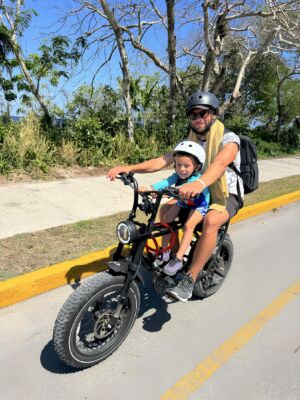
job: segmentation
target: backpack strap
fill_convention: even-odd
[[[233,162],[227,166],[230,168],[236,173],[237,177],[237,194],[239,206],[241,209],[244,205],[244,202],[241,193],[240,183],[238,177],[241,177],[241,173],[240,172],[236,167]]]

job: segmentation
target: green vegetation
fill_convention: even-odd
[[[7,174],[18,171],[25,171],[34,175],[48,173],[49,169],[55,165],[70,166],[74,165],[107,167],[118,164],[139,162],[156,157],[168,151],[180,140],[187,136],[188,128],[184,108],[184,100],[179,104],[175,129],[171,136],[168,130],[168,118],[166,94],[169,90],[157,82],[150,93],[143,94],[143,86],[139,90],[139,94],[135,100],[134,106],[136,110],[134,142],[127,140],[126,127],[122,110],[118,105],[120,97],[118,92],[106,86],[98,88],[87,101],[91,88],[84,86],[79,89],[63,115],[63,127],[45,125],[40,117],[30,112],[21,122],[7,122],[4,117],[0,123],[0,173]],[[256,127],[249,128],[258,117],[252,115],[250,109],[242,114],[240,107],[224,115],[225,126],[238,133],[251,136],[256,144],[261,157],[278,156],[300,152],[300,127],[298,119],[281,129],[279,140],[277,138],[276,124],[271,121],[264,123],[260,122]],[[144,77],[145,85],[149,82],[150,78]],[[143,99],[145,94],[147,102]]]

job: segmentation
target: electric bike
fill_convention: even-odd
[[[193,256],[197,240],[201,234],[201,227],[197,226],[194,233],[194,237],[189,250],[185,256],[183,270],[171,277],[163,272],[163,264],[158,263],[159,256],[165,250],[159,247],[159,238],[168,233],[171,237],[169,247],[173,246],[177,233],[183,226],[184,222],[182,218],[169,224],[154,223],[163,197],[169,197],[178,198],[178,190],[172,186],[159,191],[139,192],[138,184],[132,173],[122,173],[118,177],[124,184],[130,186],[133,190],[134,196],[132,209],[127,220],[120,222],[117,226],[116,231],[119,242],[112,260],[107,263],[107,270],[98,273],[84,280],[65,302],[58,315],[55,323],[53,338],[55,351],[63,362],[75,368],[84,368],[92,366],[100,362],[112,354],[121,344],[129,333],[138,315],[140,304],[140,287],[144,284],[143,271],[147,270],[151,275],[154,289],[163,295],[168,295],[168,289],[176,285],[182,275],[188,268]],[[227,232],[229,221],[219,229],[216,249],[199,275],[194,286],[193,295],[199,298],[205,298],[215,293],[221,286],[230,268],[233,256],[233,245]],[[137,210],[141,210],[147,217],[147,222],[137,221]]]

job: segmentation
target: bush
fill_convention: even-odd
[[[85,117],[87,118],[82,118],[76,121],[69,126],[67,130],[68,139],[69,139],[75,142],[77,146],[84,149],[85,148],[95,147],[102,148],[106,147],[110,142],[109,135],[101,129],[101,123],[99,119],[94,117]]]
[[[62,165],[71,166],[77,163],[79,157],[80,151],[77,147],[75,143],[70,141],[67,141],[63,139],[61,145],[57,147],[57,162]]]
[[[268,142],[261,139],[254,139],[254,141],[257,147],[259,157],[274,156],[274,157],[279,155],[283,153],[283,151],[281,145],[277,143],[272,142]]]
[[[19,124],[12,124],[9,129],[5,134],[1,148],[0,159],[0,169],[1,173],[7,173],[11,171],[20,169],[30,172],[39,170],[47,173],[49,165],[54,165],[54,149],[50,142],[45,138],[41,131],[39,119],[31,113]]]
[[[6,128],[4,124],[0,121],[0,144],[3,143],[6,132]]]

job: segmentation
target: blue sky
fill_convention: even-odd
[[[70,35],[71,32],[70,27],[59,22],[63,15],[78,5],[72,0],[25,0],[25,7],[36,10],[39,15],[33,16],[29,28],[25,31],[21,42],[24,55],[36,52],[42,41],[49,39],[54,35],[67,35],[72,41],[75,37]],[[60,106],[64,105],[66,98],[71,99],[74,92],[83,84],[89,84],[96,70],[102,63],[101,54],[94,59],[92,50],[77,69],[72,75],[69,80],[62,80],[60,85],[56,88],[50,87],[51,93],[49,93],[49,89],[44,89],[45,98],[52,98],[52,102]],[[144,55],[132,49],[131,46],[127,46],[128,53],[131,71],[133,76],[144,74],[152,75],[156,72],[160,72],[161,80],[167,83],[167,76],[159,69]],[[149,31],[145,37],[145,45],[153,50],[159,55],[163,62],[167,62],[167,37],[165,29],[154,25]],[[95,85],[107,84],[115,88],[119,85],[117,78],[121,77],[118,51],[116,51],[110,63],[99,72],[95,81]],[[165,0],[157,0],[156,4],[165,14]],[[180,34],[186,35],[189,28],[185,28],[179,32],[176,32],[178,41],[180,39]],[[189,2],[182,1],[182,4],[188,4]]]
[[[26,0],[26,7],[35,9],[39,13],[37,17],[33,16],[31,23],[22,40],[22,47],[25,54],[35,52],[41,43],[41,41],[46,39],[48,33],[52,32],[56,35],[69,35],[69,30],[66,26],[64,28],[58,21],[62,16],[63,12],[75,7],[71,0]],[[62,86],[64,90],[73,93],[81,84],[90,83],[92,77],[98,66],[102,62],[100,58],[96,58],[91,64],[84,64],[84,68],[81,67],[68,82],[64,82]],[[114,57],[107,68],[105,66],[97,76],[95,84],[108,84],[114,87],[117,85],[117,77],[121,77],[118,54],[116,51]],[[129,59],[133,73],[135,72],[152,74],[156,70],[150,62],[147,66],[146,57],[139,55],[134,51],[130,50],[129,53],[130,59]],[[158,51],[165,52],[166,46],[166,42],[161,40],[161,33],[153,30],[150,38],[151,46]],[[163,5],[164,1],[160,1],[156,4],[162,3]]]

